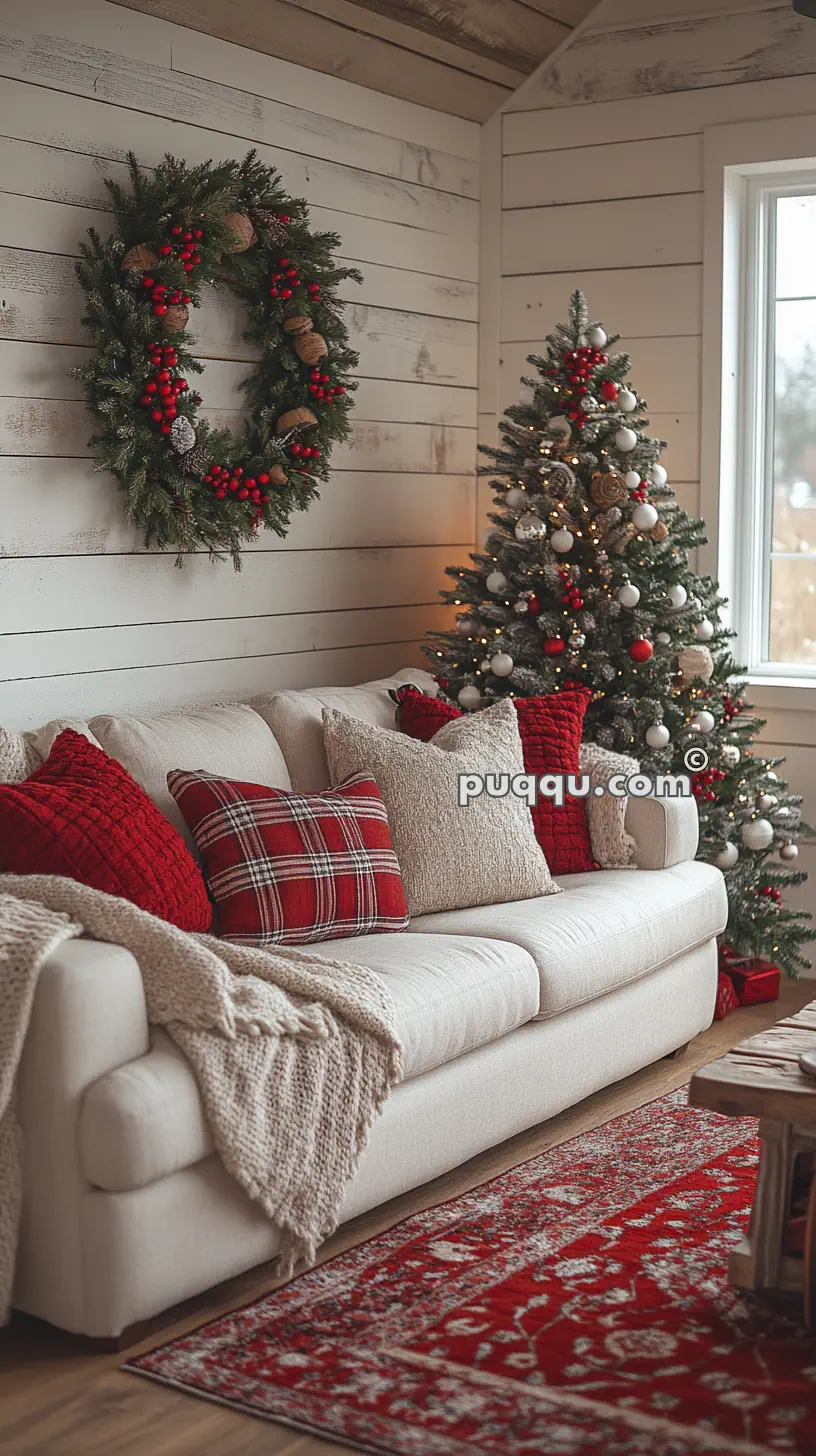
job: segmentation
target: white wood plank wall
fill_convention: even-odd
[[[680,501],[691,513],[699,510],[703,264],[703,131],[708,126],[811,113],[816,109],[816,24],[769,0],[604,0],[588,21],[508,102],[502,115],[502,223],[500,252],[501,295],[495,371],[501,408],[516,399],[527,353],[538,351],[548,330],[565,317],[570,292],[578,286],[586,293],[592,314],[623,335],[622,344],[632,355],[632,381],[649,403],[652,431],[669,441],[664,458]],[[816,715],[810,690],[762,686],[747,691],[768,721],[761,740],[768,753],[786,756],[789,782],[805,796],[805,814],[816,823]],[[816,877],[816,842],[801,844],[799,865]],[[814,908],[813,879],[794,897],[803,908]]]
[[[0,0],[0,723],[24,727],[56,715],[246,695],[267,687],[358,680],[420,658],[418,639],[441,620],[437,597],[444,565],[466,553],[474,536],[478,288],[479,126],[260,55],[101,0]],[[321,501],[297,518],[286,540],[265,533],[248,552],[242,574],[199,557],[176,571],[173,557],[147,553],[124,520],[115,480],[92,472],[86,443],[92,425],[69,369],[87,356],[74,263],[87,226],[106,227],[104,176],[121,176],[129,147],[149,166],[169,150],[193,162],[242,156],[251,146],[280,171],[287,188],[309,201],[314,225],[339,231],[343,258],[361,267],[365,283],[347,287],[349,325],[361,358],[353,438],[334,455],[335,470]],[[238,418],[238,385],[250,359],[234,302],[212,299],[194,320],[198,352],[209,361],[201,385],[208,413],[231,424]]]

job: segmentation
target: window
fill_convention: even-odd
[[[816,676],[816,171],[788,171],[751,176],[745,183],[742,285],[742,357],[738,463],[742,500],[737,523],[737,564],[740,646],[754,670]]]

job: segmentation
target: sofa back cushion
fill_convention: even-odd
[[[264,719],[248,705],[234,704],[189,709],[183,713],[152,716],[97,716],[88,725],[104,752],[121,763],[183,837],[190,848],[194,850],[194,840],[167,786],[167,773],[181,767],[287,790],[292,787],[282,752]]]
[[[395,705],[388,692],[407,682],[414,683],[427,695],[435,695],[437,688],[431,675],[420,669],[402,669],[392,677],[374,681],[353,687],[329,687],[298,691],[279,692],[252,699],[253,706],[266,721],[282,750],[294,789],[301,793],[318,793],[328,788],[331,782],[324,744],[323,725],[323,710],[332,710],[381,728],[396,729]]]
[[[81,734],[69,729],[59,735],[47,760],[24,783],[0,786],[0,872],[24,875],[58,875],[124,899],[186,931],[203,931],[210,929],[212,914],[202,874],[178,834],[127,772]]]

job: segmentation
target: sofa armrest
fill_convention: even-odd
[[[148,1053],[149,1033],[142,978],[135,957],[121,947],[83,939],[65,941],[50,955],[41,969],[18,1079],[18,1112],[23,1135],[23,1206],[13,1305],[66,1328],[86,1332],[86,1279],[93,1277],[93,1254],[87,1249],[82,1229],[83,1198],[88,1186],[79,1159],[78,1140],[79,1114],[86,1089],[111,1070]]]
[[[695,858],[699,839],[699,825],[696,801],[691,796],[665,797],[632,797],[628,800],[625,823],[626,830],[631,834],[636,843],[635,862],[639,868],[653,870],[664,869]]]

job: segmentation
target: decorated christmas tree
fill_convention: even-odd
[[[492,477],[496,507],[483,551],[472,556],[470,566],[447,568],[456,586],[442,595],[459,609],[455,631],[436,635],[427,649],[443,693],[470,711],[508,694],[524,697],[555,692],[571,681],[592,687],[584,737],[637,759],[645,773],[689,774],[700,814],[700,856],[725,871],[731,913],[725,942],[736,955],[769,958],[792,975],[809,964],[800,947],[815,935],[805,915],[783,906],[783,891],[807,878],[794,868],[802,805],[777,772],[781,760],[762,758],[751,746],[763,723],[749,713],[720,612],[725,602],[712,579],[693,574],[688,554],[705,541],[704,524],[680,508],[659,459],[664,443],[649,436],[646,404],[629,381],[630,358],[612,351],[616,339],[588,319],[584,297],[572,295],[569,323],[548,336],[546,354],[529,356],[537,377],[522,380],[530,401],[509,408],[501,423],[499,448],[480,447],[491,462],[479,471]]]

